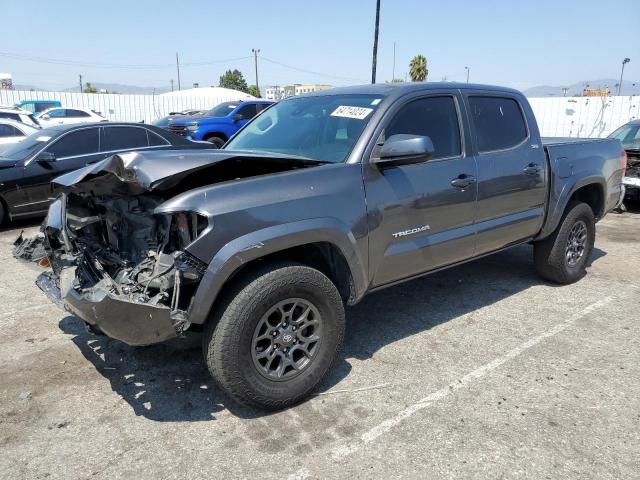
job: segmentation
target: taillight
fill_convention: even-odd
[[[625,150],[622,150],[620,157],[620,160],[623,173],[623,177],[625,175],[628,162],[627,154]]]

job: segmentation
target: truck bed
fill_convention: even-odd
[[[622,171],[620,165],[621,146],[618,140],[605,138],[583,138],[543,137],[541,140],[552,171],[557,174],[550,176],[549,201],[550,212],[549,219],[544,234],[548,233],[551,227],[555,228],[566,202],[565,195],[575,187],[578,182],[596,178],[605,179],[602,185],[602,192],[606,192],[603,211],[595,215],[598,219],[613,208],[619,203],[622,193]]]

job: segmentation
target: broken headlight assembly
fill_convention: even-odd
[[[147,196],[137,196],[105,197],[71,194],[60,199],[60,203],[49,216],[45,230],[53,269],[57,273],[68,266],[74,269],[73,281],[67,286],[80,294],[90,294],[98,289],[121,300],[170,309],[172,318],[186,321],[186,315],[194,292],[207,267],[205,263],[186,251],[186,247],[198,238],[210,227],[208,217],[195,212],[155,212],[162,200]]]

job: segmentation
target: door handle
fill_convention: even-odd
[[[464,189],[470,185],[476,183],[476,179],[473,175],[461,174],[459,176],[451,181],[451,186]]]
[[[530,164],[526,166],[523,170],[523,173],[529,175],[537,175],[540,173],[541,169],[539,165],[534,163],[530,163]]]

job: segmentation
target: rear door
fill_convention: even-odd
[[[530,109],[516,94],[465,90],[478,168],[478,197],[476,222],[477,240],[477,254],[483,254],[535,236],[541,228],[544,220],[546,193],[546,160],[535,121],[527,122],[527,118],[534,119]]]
[[[409,277],[473,256],[475,244],[474,225],[477,171],[475,158],[466,154],[467,139],[463,125],[463,108],[460,95],[457,91],[414,97],[403,102],[386,114],[381,127],[374,135],[377,140],[371,155],[373,161],[387,137],[397,134],[430,136],[436,152],[431,160],[411,165],[384,166],[370,162],[363,164],[370,236],[370,267],[372,286],[379,286]]]
[[[28,202],[29,211],[36,211],[45,210],[52,193],[51,180],[63,174],[96,162],[103,158],[100,153],[100,142],[99,131],[100,127],[96,126],[78,129],[65,134],[50,144],[44,151],[55,155],[55,161],[48,163],[41,163],[33,158],[25,167],[25,181],[29,184],[25,186]]]
[[[147,130],[141,127],[129,126],[103,126],[103,139],[102,150],[105,156],[110,156],[116,153],[129,150],[135,150],[148,147],[149,145],[147,134]]]
[[[75,109],[65,109],[65,118],[64,123],[69,124],[86,123],[94,120],[90,114],[81,110]]]
[[[236,121],[235,125],[239,128],[243,126],[255,116],[258,112],[257,105],[255,104],[247,104],[249,105],[244,105],[239,108],[233,115],[241,115],[241,119]]]

